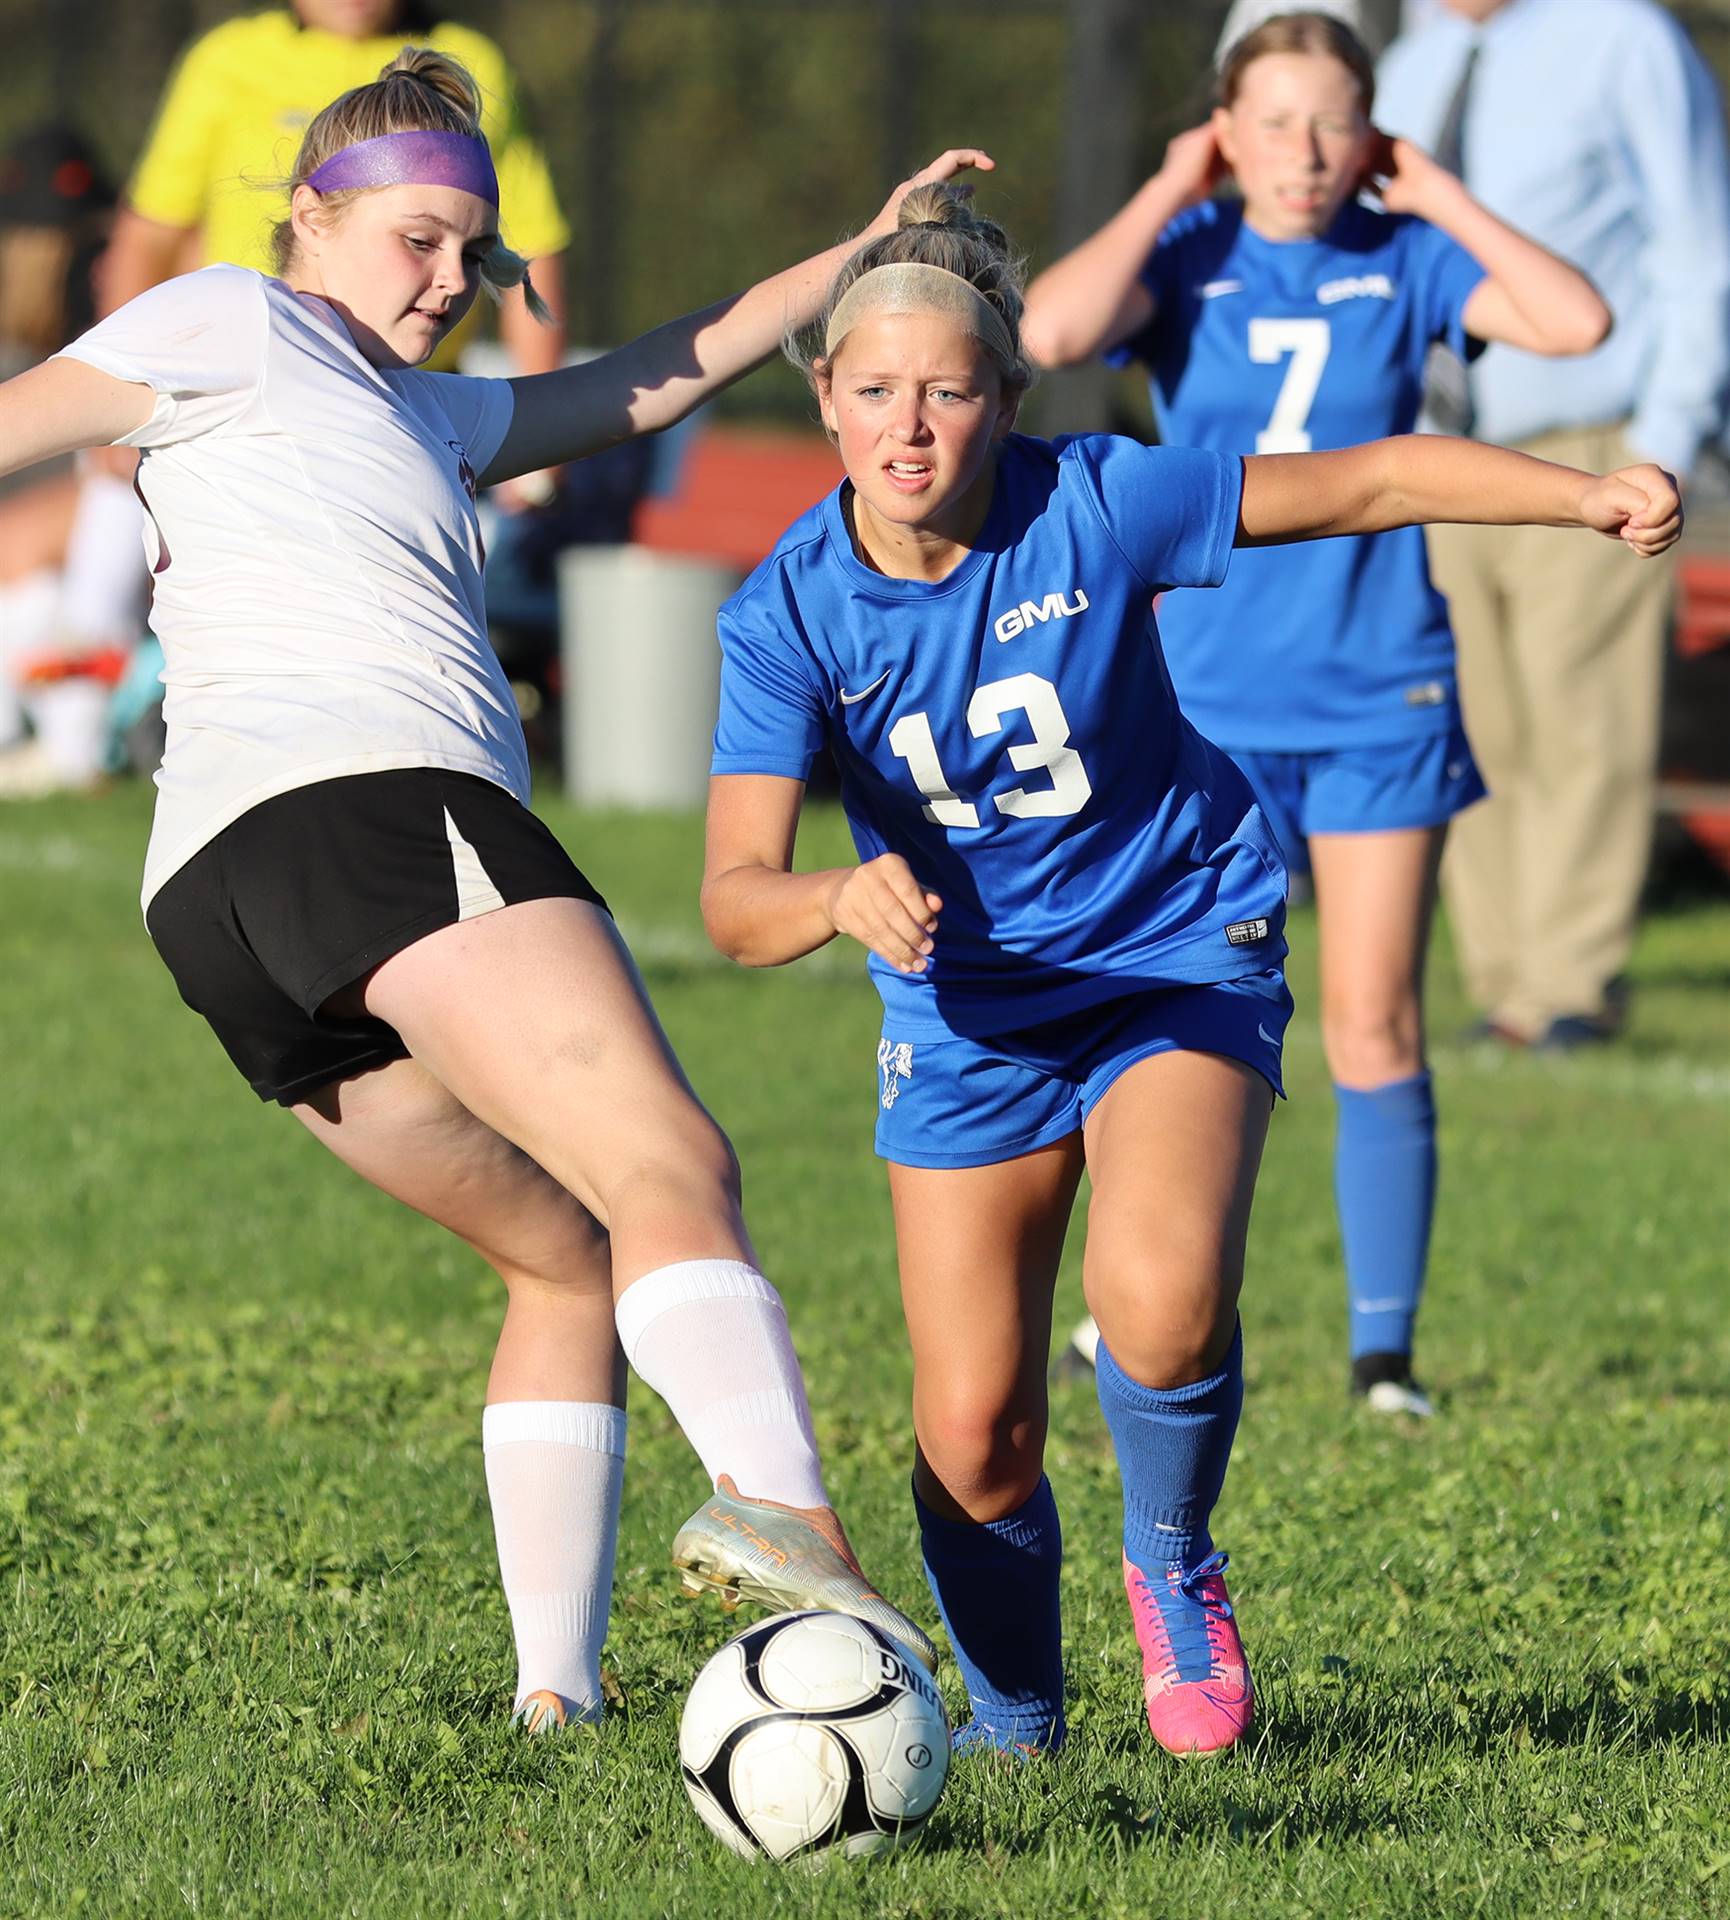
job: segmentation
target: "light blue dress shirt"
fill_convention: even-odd
[[[1730,178],[1721,105],[1712,77],[1681,29],[1653,0],[1510,0],[1481,25],[1434,6],[1387,51],[1380,72],[1375,117],[1385,129],[1432,148],[1474,42],[1480,49],[1464,131],[1464,177],[1480,202],[1589,274],[1616,314],[1610,340],[1589,356],[1554,359],[1492,345],[1470,372],[1476,431],[1483,439],[1511,443],[1554,429],[1626,419],[1636,451],[1684,474],[1720,427],[1730,376]]]

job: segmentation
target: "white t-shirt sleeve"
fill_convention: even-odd
[[[484,473],[502,445],[514,417],[514,391],[509,380],[412,370],[405,378],[425,386],[452,425],[453,436],[461,442],[474,473]]]
[[[157,397],[149,418],[115,443],[149,449],[175,445],[233,423],[245,413],[260,390],[267,358],[269,314],[262,276],[243,269],[219,265],[172,279],[144,292],[61,350],[61,356],[77,359],[120,380],[149,387]]]

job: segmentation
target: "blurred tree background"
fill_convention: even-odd
[[[785,263],[866,219],[896,178],[944,145],[973,141],[991,150],[1001,170],[980,197],[1037,261],[1097,223],[1158,160],[1167,138],[1206,108],[1212,48],[1227,0],[453,0],[443,11],[494,36],[510,56],[576,233],[568,269],[573,337],[598,344],[619,339]],[[117,179],[129,170],[178,49],[197,32],[250,7],[209,0],[0,0],[0,145],[45,119],[68,119],[95,143]],[[1721,76],[1730,76],[1730,0],[1688,0],[1675,6]],[[783,377],[754,381],[742,401],[760,411],[800,406],[796,384]]]

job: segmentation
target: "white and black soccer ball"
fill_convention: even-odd
[[[783,1613],[754,1626],[723,1646],[700,1671],[682,1713],[679,1742],[683,1778],[697,1813],[724,1844],[739,1854],[784,1861],[833,1849],[851,1856],[875,1853],[904,1844],[918,1832],[939,1798],[949,1768],[950,1727],[941,1696],[926,1670],[900,1642],[864,1621],[829,1611]]]

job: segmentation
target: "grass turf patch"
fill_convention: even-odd
[[[722,1856],[684,1803],[672,1743],[684,1686],[728,1626],[677,1595],[665,1547],[702,1489],[697,1465],[656,1399],[636,1391],[608,1669],[617,1700],[604,1728],[528,1743],[503,1723],[513,1670],[480,1473],[479,1406],[501,1298],[472,1255],[359,1183],[278,1112],[261,1110],[156,962],[135,913],[145,797],[122,793],[0,811],[0,1010],[8,1051],[0,1124],[0,1912],[300,1914],[878,1914],[1730,1913],[1730,1608],[1725,1431],[1730,1355],[1722,1302],[1730,1128],[1730,908],[1708,905],[1653,921],[1638,950],[1633,1031],[1614,1050],[1553,1061],[1461,1048],[1450,968],[1438,967],[1435,1058],[1445,1167],[1421,1366],[1444,1411],[1428,1428],[1374,1422],[1345,1401],[1343,1289],[1329,1179],[1332,1115],[1313,1010],[1313,924],[1297,919],[1288,1082],[1259,1191],[1245,1306],[1249,1401],[1219,1520],[1263,1705],[1248,1749],[1218,1763],[1175,1764],[1149,1747],[1116,1565],[1116,1477],[1090,1390],[1057,1391],[1049,1466],[1065,1515],[1071,1747],[1050,1766],[960,1766],[919,1851],[860,1869],[778,1876]],[[547,813],[620,912],[682,1058],[741,1152],[754,1234],[789,1304],[837,1497],[878,1581],[927,1616],[906,1484],[908,1380],[884,1181],[870,1150],[877,1007],[855,955],[836,947],[797,969],[745,976],[708,953],[695,915],[698,837],[693,821],[581,817]],[[810,821],[808,858],[844,858],[839,821]],[[1066,1260],[1058,1322],[1079,1311],[1077,1232]]]

